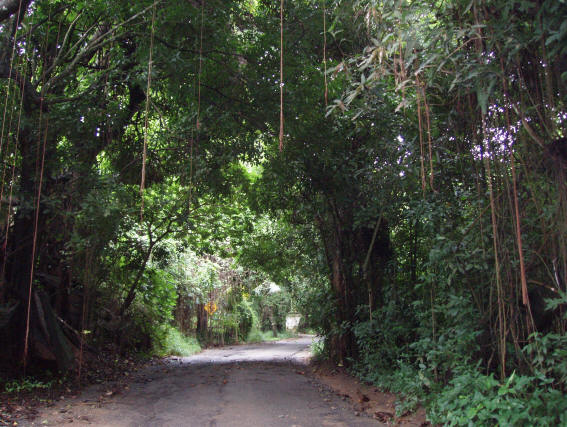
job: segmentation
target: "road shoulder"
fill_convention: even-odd
[[[312,362],[308,367],[305,372],[330,389],[344,400],[350,401],[356,412],[362,414],[372,417],[381,422],[390,424],[406,426],[425,426],[430,425],[426,420],[425,410],[421,407],[415,412],[399,418],[395,418],[395,405],[398,395],[382,391],[371,385],[365,384],[348,373],[344,368],[335,366],[329,362]]]

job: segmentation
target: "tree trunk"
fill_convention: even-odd
[[[197,304],[197,334],[202,337],[204,337],[207,331],[208,321],[208,317],[204,304]]]
[[[269,317],[271,325],[273,336],[274,337],[278,337],[277,324],[275,320],[273,309],[273,307],[269,307]]]
[[[34,292],[35,313],[38,321],[43,327],[39,328],[43,333],[44,337],[54,353],[58,368],[62,371],[67,371],[75,366],[75,354],[76,350],[63,332],[56,315],[52,308],[47,295],[42,291]],[[34,337],[38,330],[37,325],[34,326]]]
[[[54,233],[45,230],[46,219],[42,204],[37,205],[39,173],[43,155],[43,141],[46,145],[44,176],[49,178],[50,141],[47,135],[22,127],[18,146],[21,158],[19,188],[20,205],[13,219],[13,225],[9,233],[9,240],[7,245],[5,278],[7,299],[17,302],[18,308],[14,318],[12,336],[14,344],[13,349],[18,360],[23,360],[22,356],[34,359],[54,358],[60,370],[64,371],[73,367],[75,358],[72,345],[66,337],[58,321],[48,293],[49,288],[58,289],[58,284],[52,282],[49,270],[40,271],[41,266],[37,264],[46,242],[55,242]],[[28,354],[24,355],[26,331],[29,327]],[[45,262],[47,269],[51,263],[57,267],[61,260],[54,259]],[[42,191],[45,195],[49,181],[44,179]],[[36,111],[26,111],[28,115],[35,119]],[[35,222],[38,205],[39,208],[37,226]],[[37,265],[31,278],[33,263]],[[36,282],[40,282],[43,288],[39,289]],[[50,258],[47,252],[44,258]]]

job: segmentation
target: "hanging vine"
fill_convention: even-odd
[[[283,42],[284,26],[283,28],[284,18],[283,20],[284,12],[284,0],[281,0],[280,3],[280,78],[279,82],[280,86],[280,119],[279,142],[279,147],[280,153],[283,149],[284,135],[284,100],[284,81],[283,74],[284,64],[283,53],[284,47]]]
[[[152,9],[151,32],[150,39],[149,58],[148,63],[145,109],[144,132],[141,179],[140,188],[141,203],[140,218],[140,222],[143,222],[144,200],[144,194],[146,174],[147,151],[148,145],[149,114],[150,95],[151,85],[151,80],[153,61],[153,56],[154,36],[155,30],[156,8],[157,2],[154,2]]]
[[[324,81],[324,96],[325,108],[329,107],[328,106],[328,92],[327,69],[327,39],[326,8],[326,0],[322,0],[323,10],[323,63],[324,71],[323,69]]]

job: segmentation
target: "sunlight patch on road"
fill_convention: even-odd
[[[169,360],[179,362],[185,364],[223,364],[245,362],[295,363],[296,364],[308,364],[312,356],[311,345],[315,337],[311,336],[301,336],[303,337],[272,342],[261,343],[248,345],[237,345],[214,349],[209,349],[195,355],[187,357],[171,358]]]

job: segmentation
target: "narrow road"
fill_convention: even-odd
[[[223,426],[245,427],[266,426],[284,427],[333,426],[379,426],[378,422],[364,416],[357,416],[349,404],[304,374],[303,370],[310,357],[309,348],[313,337],[304,336],[296,339],[283,340],[278,342],[236,346],[207,350],[191,357],[169,359],[166,363],[151,367],[136,375],[128,389],[114,396],[105,397],[103,389],[94,387],[85,391],[79,399],[63,401],[39,414],[32,425],[61,425],[65,424],[97,426]]]

